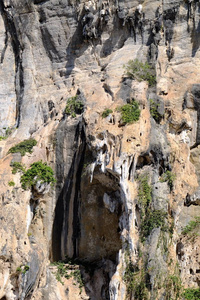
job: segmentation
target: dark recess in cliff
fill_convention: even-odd
[[[67,252],[66,248],[68,236],[69,224],[69,215],[70,211],[69,206],[73,204],[73,235],[72,239],[73,251],[73,257],[76,257],[76,251],[77,247],[76,245],[77,239],[79,235],[79,220],[78,215],[79,201],[80,181],[85,149],[85,136],[83,123],[82,122],[71,128],[72,132],[75,129],[74,142],[75,149],[70,169],[64,181],[64,185],[59,191],[59,188],[63,179],[62,176],[62,166],[60,166],[60,162],[58,162],[57,167],[58,189],[58,198],[56,206],[53,226],[52,241],[52,255],[51,259],[55,261],[66,258],[62,256],[70,256]],[[71,191],[74,190],[74,193]],[[64,128],[65,130],[68,128]],[[63,162],[64,165],[64,159]]]

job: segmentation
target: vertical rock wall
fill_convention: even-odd
[[[0,4],[0,158],[1,207],[0,252],[0,299],[56,299],[109,299],[113,300],[134,299],[184,299],[184,288],[199,288],[199,196],[199,107],[200,95],[199,76],[200,58],[199,11],[200,5],[198,1],[169,0],[157,1],[114,0],[98,1],[52,0],[40,1],[2,0]],[[28,168],[32,163],[41,160],[52,167],[56,178],[56,184],[48,190],[44,185],[35,198],[33,189],[23,190],[20,181],[22,173],[12,174],[12,162],[20,162]],[[152,76],[156,75],[156,84],[152,85],[147,81],[129,77],[125,72],[128,61],[136,59],[152,66]],[[127,125],[123,120],[120,108],[134,100],[139,104],[140,119]],[[37,143],[32,152],[22,156],[18,153],[8,153],[10,147],[28,138],[35,138]],[[83,108],[72,111],[66,111],[68,100],[82,103]],[[60,269],[68,267],[68,275],[59,277],[57,272],[59,265],[49,265],[60,260],[64,262]],[[110,110],[105,118],[101,115],[106,109]],[[80,269],[81,279],[76,277]]]

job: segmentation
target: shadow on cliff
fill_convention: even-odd
[[[192,57],[194,57],[195,56],[197,51],[199,50],[200,44],[200,22],[199,20],[197,28],[195,28],[195,23],[194,21],[193,27],[191,39],[192,45]]]
[[[73,232],[71,250],[74,256],[76,256],[76,242],[78,237],[79,229],[78,209],[79,203],[80,180],[82,171],[85,148],[85,141],[84,124],[81,117],[73,124],[68,124],[67,120],[64,120],[59,127],[60,132],[57,133],[57,140],[62,140],[63,143],[58,142],[58,146],[56,150],[57,184],[57,200],[53,225],[52,236],[52,247],[51,260],[56,261],[63,259],[64,254],[67,254],[67,240],[69,228],[69,223],[70,213],[73,213],[73,218],[70,218],[73,222],[71,230]],[[65,138],[70,140],[69,153],[73,149],[73,156],[70,161],[65,162],[65,158],[62,149]],[[63,181],[64,171],[64,164],[70,164],[67,175]],[[70,212],[70,204],[74,208]],[[70,154],[66,157],[70,160]],[[62,186],[62,181],[65,184]]]
[[[79,265],[87,295],[94,300],[99,299],[110,300],[110,294],[109,290],[112,277],[116,271],[119,251],[122,247],[121,233],[123,229],[120,219],[125,208],[125,195],[120,185],[118,176],[112,172],[102,172],[100,166],[96,166],[93,173],[93,179],[91,182],[91,174],[87,172],[87,168],[95,159],[91,160],[92,154],[86,143],[84,123],[81,117],[76,120],[72,120],[64,119],[59,126],[57,134],[56,164],[57,166],[57,201],[55,211],[52,234],[52,238],[51,261],[55,261],[64,260],[68,257]],[[68,170],[64,176],[66,167]]]

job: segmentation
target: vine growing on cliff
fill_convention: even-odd
[[[126,269],[123,277],[123,281],[125,282],[127,290],[127,296],[131,298],[134,294],[134,299],[143,300],[147,300],[148,298],[148,293],[146,285],[145,275],[144,266],[142,266],[140,270],[137,263],[135,266],[131,260],[131,256],[130,253],[129,248],[127,248],[125,254]]]
[[[139,189],[138,193],[139,199],[139,204],[141,205],[142,209],[142,213],[144,213],[144,209],[150,205],[152,199],[151,192],[152,194],[152,189],[148,182],[148,176],[146,175],[144,176],[140,176],[139,179]]]
[[[147,175],[143,175],[138,178],[139,183],[138,196],[138,202],[140,207],[141,215],[141,223],[140,227],[141,235],[141,240],[143,241],[150,235],[151,231],[155,228],[160,228],[164,232],[168,231],[169,229],[166,223],[167,216],[167,212],[165,212],[162,210],[152,210],[151,206],[152,198],[152,189]]]
[[[171,299],[178,300],[180,296],[182,287],[181,282],[180,276],[175,274],[171,275],[170,275],[166,278],[165,287],[166,295],[166,299]]]

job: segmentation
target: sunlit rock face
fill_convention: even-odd
[[[183,289],[199,287],[200,262],[198,257],[199,241],[199,198],[200,168],[199,155],[200,133],[199,127],[200,99],[199,71],[200,67],[199,1],[176,0],[152,1],[120,0],[116,1],[34,0],[2,0],[0,4],[0,181],[0,299],[13,300],[20,299],[51,300],[102,299],[120,300],[131,299],[182,299]],[[56,184],[39,180],[26,190],[21,187],[21,176],[35,161],[43,161],[54,170]],[[34,138],[38,144],[23,156],[19,153],[8,153],[10,148],[29,138]],[[132,122],[128,123],[122,112],[133,107],[134,100],[138,104],[139,116]],[[140,62],[140,75],[132,69],[132,76],[126,72],[129,60]],[[13,174],[13,163],[19,163],[23,168]],[[151,77],[147,78],[149,67]]]

